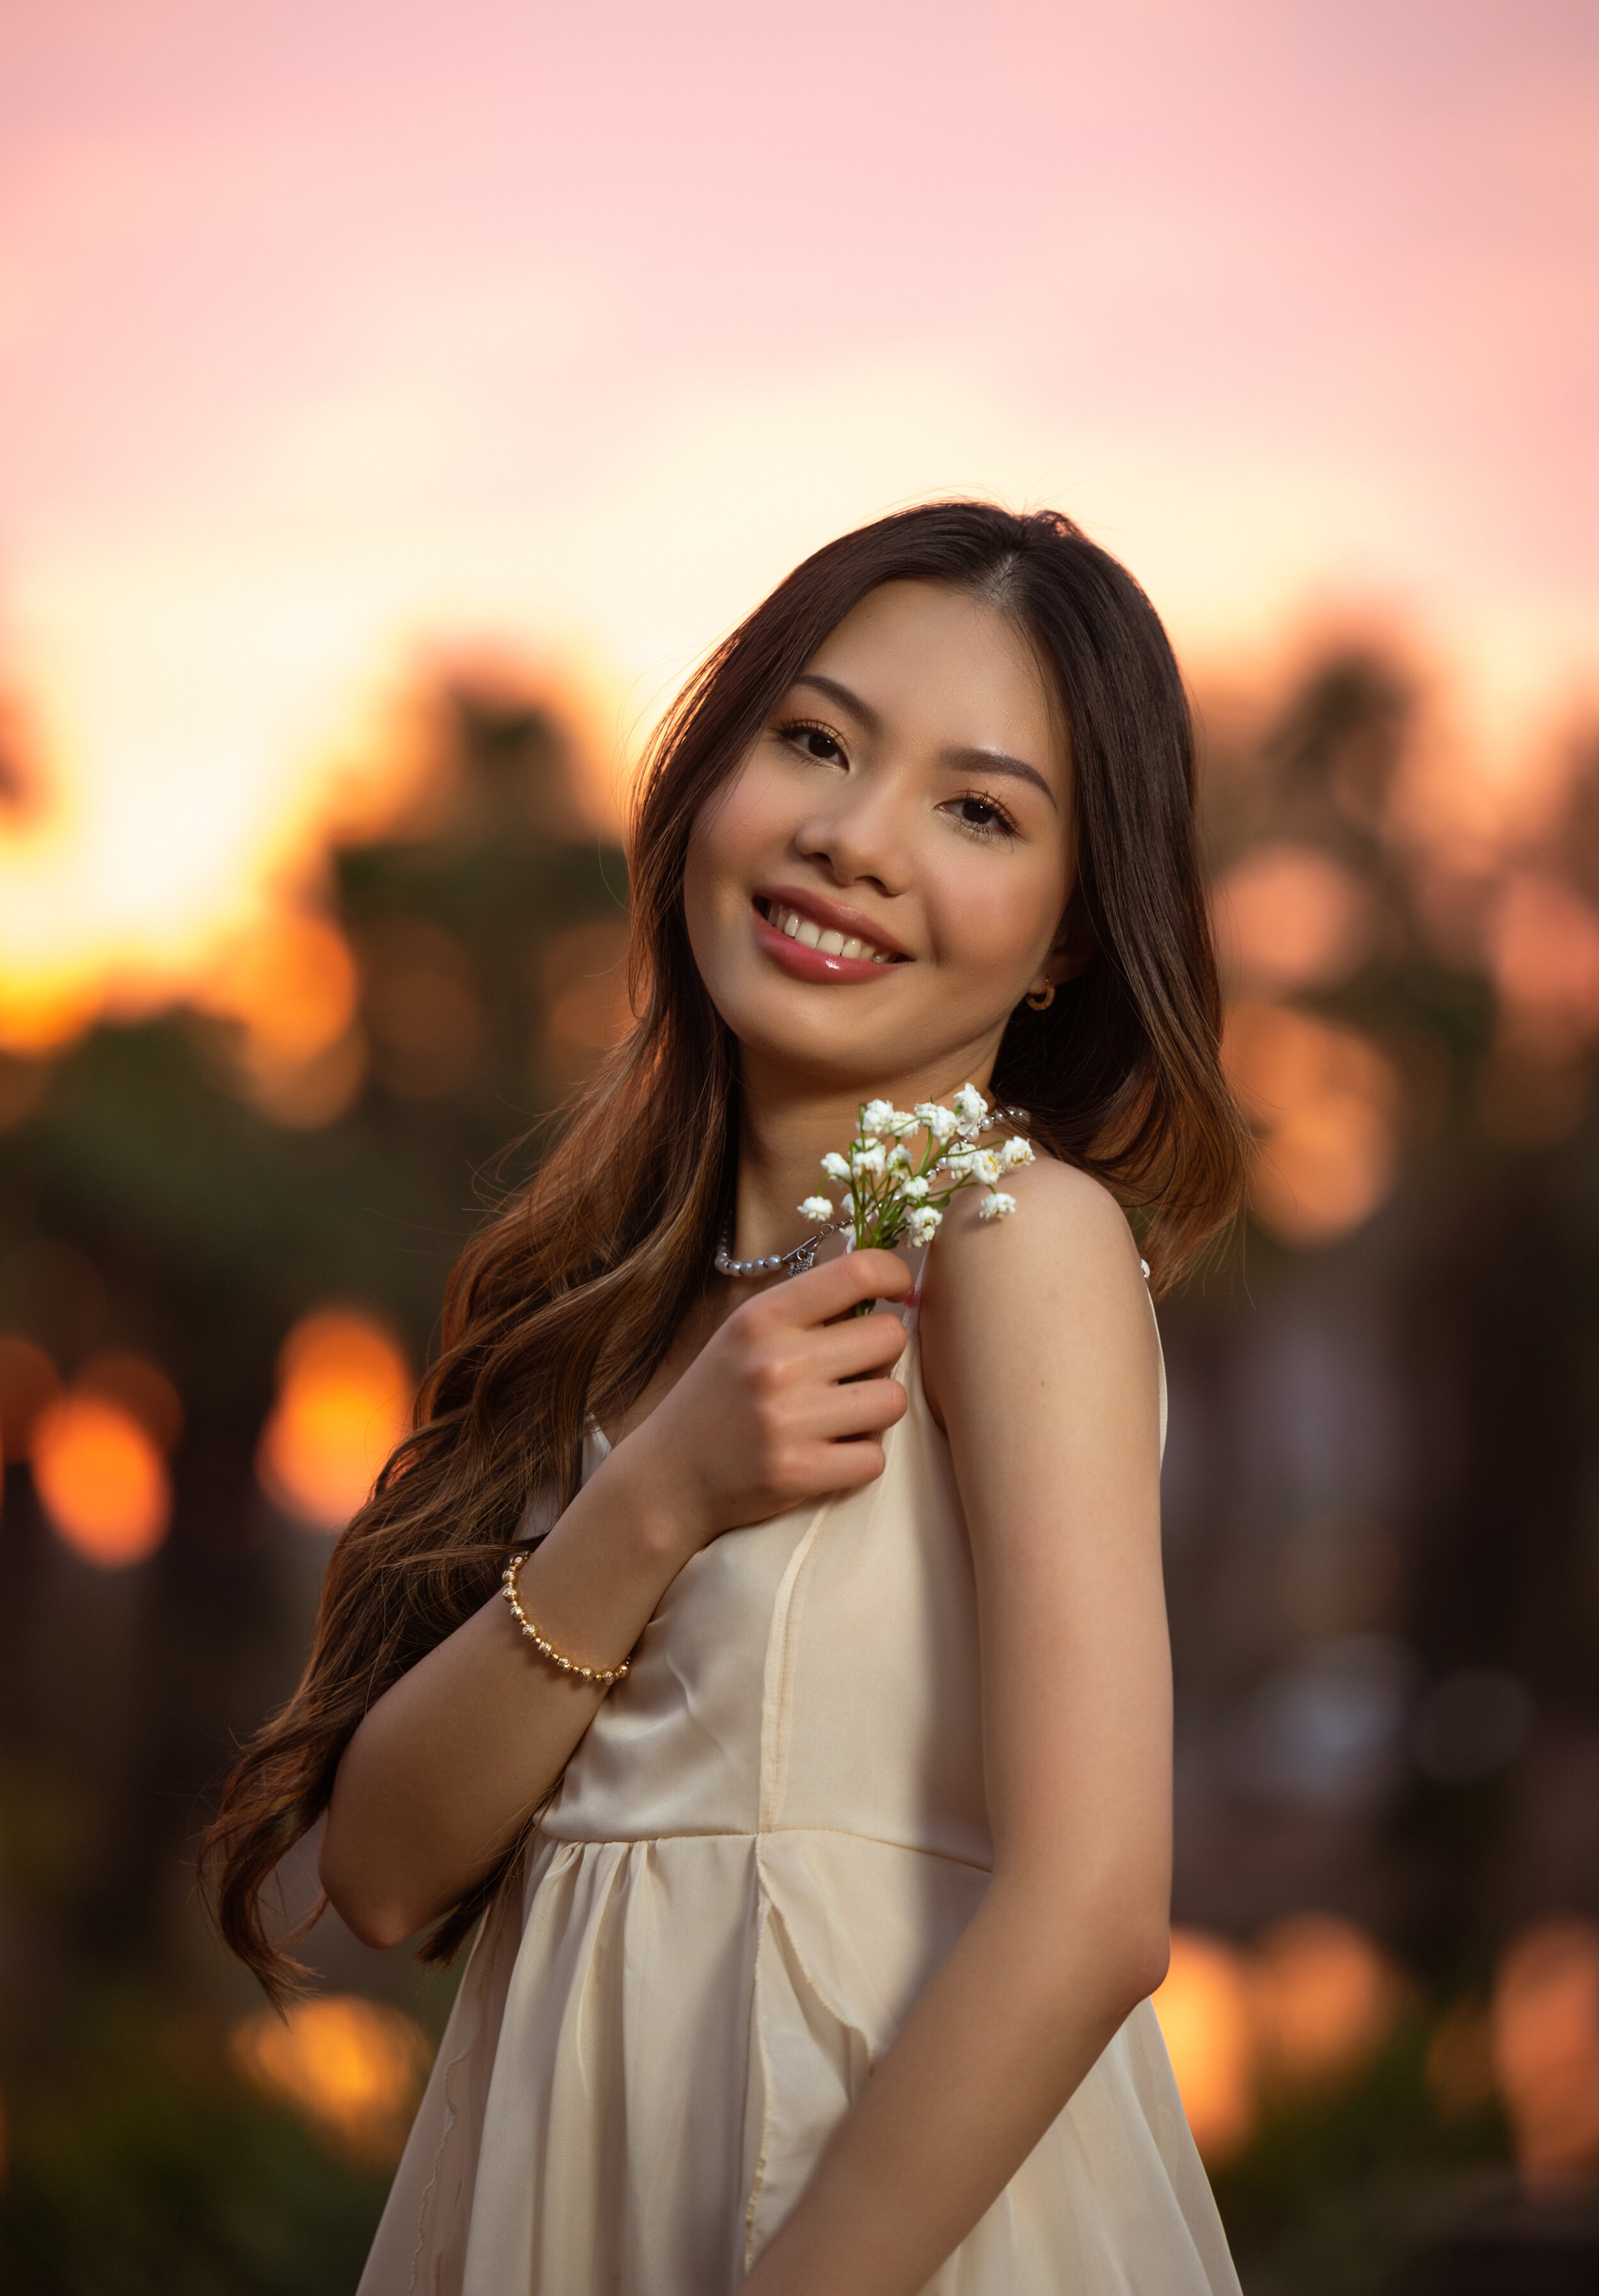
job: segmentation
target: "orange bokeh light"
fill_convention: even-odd
[[[1244,980],[1267,989],[1292,989],[1333,984],[1355,972],[1372,948],[1374,922],[1370,892],[1345,866],[1317,848],[1281,840],[1257,849],[1235,865],[1217,887],[1215,902],[1218,943],[1225,962],[1229,960]]]
[[[55,968],[45,965],[25,974],[8,970],[0,979],[0,1046],[14,1054],[28,1055],[51,1053],[69,1043],[91,1023],[101,1002],[97,988],[86,982],[76,966],[63,964]]]
[[[266,2010],[236,2023],[229,2036],[229,2056],[236,2072],[253,2087],[299,2111],[333,2147],[373,2166],[389,2167],[397,2160],[430,2062],[430,2046],[414,2022],[398,2010],[352,1994],[316,1999],[293,2005],[285,2020]]]
[[[279,1355],[279,1398],[262,1431],[257,1465],[263,1486],[275,1504],[313,1528],[340,1529],[365,1500],[380,1468],[406,1429],[413,1385],[403,1351],[388,1327],[358,1310],[331,1308],[307,1317],[291,1332]]]
[[[1403,1094],[1394,1064],[1367,1037],[1290,1008],[1246,999],[1230,1013],[1223,1048],[1227,1072],[1259,1134],[1251,1179],[1251,1203],[1262,1224],[1286,1242],[1303,1246],[1329,1243],[1363,1224],[1387,1200],[1398,1178],[1396,1128]]]
[[[302,1064],[325,1053],[347,1029],[355,1014],[357,996],[357,970],[348,945],[332,922],[308,913],[283,911],[263,923],[239,947],[215,980],[212,995],[216,1006],[242,1021],[261,1057],[283,1063]]]
[[[357,1017],[359,982],[355,960],[346,939],[331,920],[305,911],[284,910],[256,923],[213,968],[196,1000],[208,1012],[236,1026],[227,1045],[226,1064],[236,1090],[273,1120],[295,1128],[317,1128],[347,1111],[365,1080],[366,1046]]]
[[[69,1546],[96,1567],[113,1570],[142,1561],[161,1546],[171,1518],[171,1489],[164,1458],[148,1429],[126,1406],[102,1394],[70,1392],[46,1406],[33,1426],[31,1449],[34,1485],[53,1527]]]
[[[540,986],[546,1009],[545,1061],[553,1077],[561,1083],[577,1082],[589,1072],[604,1052],[621,1040],[635,1022],[627,987],[628,930],[623,922],[596,921],[570,928],[554,939],[542,961]]]
[[[1559,2185],[1590,2175],[1599,2165],[1599,1924],[1570,1917],[1538,1923],[1523,1931],[1506,1949],[1496,1972],[1491,2014],[1495,2075],[1513,2128],[1517,2161],[1524,2177],[1533,2185]]]
[[[1247,2140],[1254,2127],[1256,2041],[1249,1972],[1244,1955],[1224,1940],[1197,1931],[1179,1929],[1172,1933],[1169,1972],[1152,1998],[1188,2121],[1201,2155],[1211,2165],[1228,2158]]]
[[[1513,1034],[1554,1058],[1565,1057],[1599,1037],[1599,913],[1570,886],[1547,873],[1519,869],[1507,879],[1493,908],[1488,934],[1489,955],[1496,988]]]
[[[1201,2155],[1212,2167],[1232,2157],[1254,2134],[1263,2100],[1338,2085],[1362,2071],[1388,2039],[1406,1997],[1406,1982],[1390,1959],[1357,1926],[1332,1915],[1303,1912],[1272,1925],[1246,1951],[1205,1931],[1175,1930],[1168,1973],[1153,1999],[1187,2118]]]
[[[1406,1993],[1397,1967],[1359,1927],[1333,1915],[1305,1912],[1275,1923],[1257,1940],[1252,1956],[1251,1988],[1264,2069],[1281,2086],[1296,2088],[1318,2087],[1349,2076],[1371,2061],[1392,2030]]]

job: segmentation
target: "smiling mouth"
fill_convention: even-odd
[[[768,924],[788,938],[823,955],[888,965],[907,961],[899,955],[879,948],[869,941],[824,927],[797,911],[759,897],[754,906]]]

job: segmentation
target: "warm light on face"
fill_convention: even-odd
[[[152,1434],[125,1405],[101,1395],[71,1392],[45,1406],[32,1430],[32,1471],[39,1498],[54,1529],[69,1546],[96,1567],[114,1570],[144,1560],[163,1543],[171,1516],[171,1491],[164,1459]]]
[[[273,1502],[313,1528],[337,1531],[365,1501],[378,1471],[406,1429],[411,1395],[411,1377],[400,1347],[385,1326],[357,1311],[332,1309],[308,1317],[290,1334],[279,1355],[279,1398],[261,1433],[257,1471]]]
[[[374,2167],[391,2167],[397,2159],[432,2054],[424,2037],[413,2021],[398,2011],[352,1994],[303,2002],[291,2008],[286,2020],[265,2010],[233,2027],[228,2053],[235,2071],[251,2086],[298,2111],[334,2148]]]
[[[996,610],[947,585],[897,580],[871,592],[826,638],[773,714],[724,793],[703,809],[691,841],[685,882],[685,913],[696,961],[712,998],[742,1048],[746,1077],[758,1091],[760,1062],[787,1074],[803,1070],[848,1096],[884,1091],[906,1103],[986,1078],[1008,1019],[1048,959],[1064,915],[1073,870],[1070,765],[1062,718],[1030,644]],[[901,959],[832,984],[795,975],[762,947],[759,902],[771,893],[799,914],[808,896],[838,905],[849,922],[820,912],[820,927]],[[985,756],[1020,761],[1029,773],[985,766]]]

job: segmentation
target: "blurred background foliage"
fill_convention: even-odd
[[[1599,2286],[1590,2182],[1599,2164],[1599,1455],[1593,1414],[1599,1229],[1594,1102],[1599,1031],[1599,739],[1579,724],[1532,800],[1491,806],[1458,773],[1432,701],[1381,644],[1330,645],[1272,691],[1205,694],[1205,824],[1230,1006],[1226,1055],[1258,1134],[1247,1245],[1161,1309],[1171,1384],[1167,1541],[1178,1693],[1177,1944],[1157,2006],[1251,2296],[1390,2288],[1433,2296]],[[570,730],[537,697],[467,683],[435,696],[431,770],[384,832],[330,849],[320,877],[196,983],[187,1006],[0,1056],[0,2092],[4,2115],[0,2281],[42,2296],[218,2290],[316,2296],[351,2288],[452,1991],[451,1980],[362,1949],[327,1915],[309,1941],[322,1990],[284,2025],[269,2017],[208,1934],[193,1896],[193,1843],[234,1744],[293,1685],[328,1548],[404,1422],[452,1257],[486,1206],[533,1168],[545,1119],[627,1021],[625,860],[586,829],[573,791]],[[310,1853],[283,1875],[286,1917],[309,1898]]]

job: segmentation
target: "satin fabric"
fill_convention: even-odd
[[[927,1406],[914,1332],[899,1366],[910,1407],[887,1439],[885,1472],[865,1489],[718,1538],[685,1566],[644,1635],[629,1677],[600,1708],[535,1836],[521,1892],[502,1899],[478,1939],[362,2281],[358,2296],[714,2296],[735,2288],[800,2194],[821,2151],[980,1902],[992,1864],[982,1781],[974,1583],[965,1528],[947,1444]],[[1131,2014],[1007,2188],[927,2287],[931,2296],[1237,2296],[1238,2284],[1150,2003]]]

